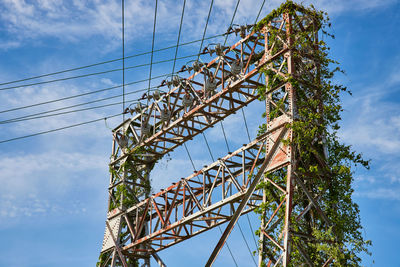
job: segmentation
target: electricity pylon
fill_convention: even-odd
[[[309,223],[310,217],[321,218],[329,222],[319,204],[317,188],[310,193],[311,184],[296,177],[295,173],[299,156],[291,143],[293,132],[290,126],[298,117],[296,113],[296,94],[293,82],[300,75],[318,75],[318,65],[312,56],[318,49],[318,35],[321,25],[313,13],[296,5],[289,5],[272,13],[246,33],[246,28],[241,29],[242,39],[229,48],[219,44],[207,49],[215,58],[208,63],[194,62],[192,68],[195,73],[186,78],[176,75],[163,83],[171,88],[168,93],[154,92],[146,106],[138,105],[135,109],[136,115],[126,120],[113,130],[113,145],[110,165],[110,177],[108,209],[100,266],[133,266],[140,262],[141,266],[149,266],[151,256],[162,266],[166,266],[157,253],[162,250],[225,223],[226,227],[210,256],[206,266],[212,265],[241,215],[251,212],[267,199],[265,194],[273,194],[277,204],[274,210],[263,210],[260,231],[259,265],[276,266],[289,266],[293,250],[301,254],[305,265],[313,266],[307,248],[309,234],[291,228],[292,222],[304,220]],[[260,97],[260,91],[265,97],[266,129],[252,141],[185,178],[179,179],[176,183],[156,194],[150,196],[150,173],[157,161],[166,154]],[[283,180],[277,181],[267,176],[276,172],[285,173]],[[270,184],[269,191],[257,186],[261,182]],[[305,40],[302,47],[297,44],[299,39]],[[332,259],[326,259],[326,267]]]

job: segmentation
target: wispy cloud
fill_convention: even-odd
[[[378,152],[387,155],[397,155],[400,148],[400,103],[390,101],[389,94],[395,96],[399,91],[399,87],[391,88],[385,87],[385,85],[373,87],[373,91],[367,92],[362,96],[356,96],[351,103],[348,101],[345,106],[347,121],[348,125],[344,125],[342,133],[342,138],[347,142],[362,148],[363,152],[367,150],[374,153]]]
[[[340,135],[343,141],[354,146],[356,150],[361,151],[367,159],[372,159],[370,173],[366,174],[360,174],[356,179],[356,196],[366,198],[400,200],[400,173],[398,167],[400,144],[400,104],[398,101],[398,96],[400,89],[400,79],[398,75],[398,68],[395,64],[391,73],[387,73],[377,84],[359,85],[362,89],[356,90],[354,97],[347,98],[343,105],[345,109],[343,126]]]
[[[7,218],[18,218],[22,216],[47,215],[50,213],[73,212],[85,212],[87,208],[82,202],[81,192],[86,191],[88,195],[92,195],[98,192],[100,184],[106,184],[107,164],[107,157],[82,153],[53,152],[49,151],[45,153],[29,153],[17,155],[5,154],[0,155],[0,182],[2,186],[0,190],[0,222]],[[93,199],[98,199],[100,196],[93,196]],[[99,183],[99,175],[101,178]]]
[[[15,220],[17,221],[22,218],[26,218],[39,216],[62,215],[74,215],[87,212],[89,208],[78,200],[70,199],[61,199],[57,200],[53,199],[46,199],[46,197],[36,195],[36,194],[29,193],[28,195],[5,194],[0,197],[0,226],[3,227]]]
[[[120,1],[109,0],[105,1],[92,0],[88,1],[61,1],[39,0],[28,2],[24,0],[6,0],[1,3],[0,7],[2,11],[0,16],[5,31],[9,33],[10,41],[0,44],[0,48],[6,49],[11,48],[37,38],[50,37],[69,42],[74,42],[94,37],[101,37],[105,40],[103,48],[114,48],[121,40],[121,10]],[[151,31],[154,13],[154,5],[153,1],[136,0],[126,2],[126,40],[138,40],[142,38],[151,36]],[[393,4],[394,0],[372,1],[359,0],[347,1],[340,0],[328,1],[305,1],[305,5],[313,3],[316,7],[335,14],[353,11],[367,11]],[[200,37],[203,30],[210,3],[206,1],[188,1],[185,12],[183,38]],[[181,12],[181,4],[171,0],[159,1],[157,30],[158,34],[174,35],[175,40]],[[220,33],[226,30],[229,25],[237,0],[217,0],[215,2],[208,30],[210,34]],[[242,0],[235,18],[236,23],[253,24],[262,1],[255,0]],[[267,3],[261,13],[261,17],[266,15],[273,8],[277,7],[282,1],[273,0]]]
[[[376,188],[372,190],[368,190],[361,192],[355,192],[354,195],[358,197],[362,197],[372,199],[376,199],[395,200],[400,200],[400,187],[396,187],[398,188]]]
[[[336,15],[349,12],[356,11],[368,12],[378,8],[385,7],[396,2],[397,1],[391,0],[352,0],[348,1],[340,0],[324,0],[320,1],[304,1],[304,3],[309,4],[314,4],[315,7],[326,11],[331,14]]]

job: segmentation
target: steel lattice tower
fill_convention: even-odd
[[[101,266],[134,266],[134,262],[141,262],[142,266],[150,266],[150,257],[154,257],[161,267],[165,265],[156,253],[226,222],[226,228],[205,266],[211,266],[241,215],[251,212],[266,200],[266,193],[273,194],[276,199],[276,209],[263,211],[260,232],[259,266],[291,265],[291,252],[295,251],[301,254],[305,265],[313,266],[308,254],[309,235],[300,228],[294,230],[290,225],[295,221],[307,226],[313,220],[329,221],[318,203],[319,195],[325,194],[295,175],[299,155],[290,143],[293,133],[289,125],[298,118],[296,111],[296,93],[292,83],[298,75],[318,76],[318,64],[312,59],[318,48],[318,33],[321,27],[313,13],[293,3],[272,13],[254,27],[251,32],[231,47],[217,45],[208,51],[216,54],[216,58],[205,65],[198,64],[193,66],[195,73],[187,78],[176,76],[166,83],[172,87],[168,93],[155,92],[147,107],[137,107],[135,116],[127,119],[113,130],[113,145],[110,166],[110,177],[108,209],[102,252]],[[265,132],[252,141],[185,178],[179,180],[171,186],[162,191],[150,196],[150,174],[156,162],[169,152],[259,98],[260,87],[265,89],[265,110],[267,119]],[[264,174],[284,171],[286,179],[277,182]],[[268,192],[256,186],[262,181],[270,185]],[[301,37],[306,45],[297,48],[294,41]],[[271,80],[265,71],[272,72],[280,78]],[[329,265],[331,259],[326,258],[324,266]],[[320,158],[322,165],[325,158]]]

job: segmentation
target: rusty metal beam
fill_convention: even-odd
[[[229,223],[212,253],[208,260],[206,264],[207,267],[212,265],[219,253],[226,241],[238,220],[242,212],[253,193],[260,179],[264,172],[268,167],[273,156],[280,144],[281,139],[282,139],[287,131],[287,127],[283,127],[282,131],[280,132],[278,137],[275,143],[267,155],[263,163],[255,176],[242,200],[242,201],[236,211],[231,218]],[[253,170],[249,175],[250,177],[253,173]]]

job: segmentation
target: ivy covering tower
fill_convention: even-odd
[[[352,200],[353,186],[353,174],[351,167],[358,164],[368,168],[368,161],[363,160],[360,154],[355,153],[350,147],[341,143],[337,136],[342,108],[340,101],[341,93],[350,93],[347,88],[334,83],[333,78],[337,72],[342,72],[337,63],[329,57],[329,46],[319,37],[323,35],[333,37],[327,31],[330,25],[327,13],[315,10],[313,6],[308,8],[288,1],[258,23],[257,28],[266,27],[268,53],[274,55],[284,47],[288,47],[288,53],[282,56],[282,60],[273,61],[262,70],[267,80],[265,87],[259,87],[260,99],[267,102],[266,118],[268,122],[260,126],[259,134],[263,134],[268,128],[268,123],[292,110],[293,120],[288,126],[291,131],[291,137],[282,141],[292,148],[293,162],[289,173],[287,167],[267,173],[264,180],[258,186],[264,190],[264,202],[256,211],[261,214],[263,224],[257,234],[261,236],[261,249],[260,266],[267,266],[278,261],[279,254],[273,241],[282,239],[282,234],[276,228],[288,227],[288,255],[284,262],[284,266],[360,266],[359,252],[367,252],[370,241],[363,240],[358,205]],[[286,201],[286,209],[279,209],[284,197],[278,187],[290,186],[291,201]],[[266,214],[276,211],[275,220],[266,222]],[[273,90],[282,84],[287,85],[280,90]],[[286,19],[286,30],[281,29]]]

